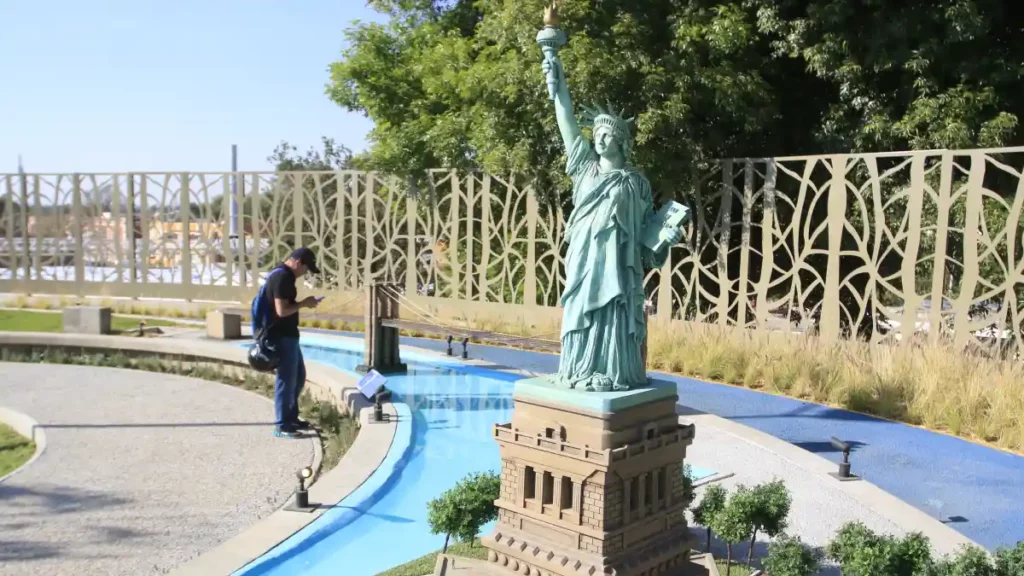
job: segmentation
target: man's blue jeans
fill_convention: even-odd
[[[298,338],[285,338],[278,341],[278,350],[280,361],[277,371],[274,399],[275,405],[275,424],[278,429],[289,429],[294,430],[299,418],[298,399],[305,384],[306,372],[304,361]]]

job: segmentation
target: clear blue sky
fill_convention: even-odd
[[[339,59],[345,40],[343,32],[353,20],[384,21],[384,16],[367,8],[362,0],[0,0],[0,173],[16,171],[18,153],[23,154],[26,172],[229,171],[231,144],[238,144],[240,170],[271,170],[266,158],[281,139],[305,149],[319,144],[321,135],[329,136],[358,152],[373,124],[360,114],[347,112],[326,98],[327,65]]]

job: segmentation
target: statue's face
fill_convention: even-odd
[[[623,158],[621,143],[615,138],[611,129],[604,127],[600,127],[595,130],[594,136],[595,142],[595,152],[600,156],[608,160],[618,160]]]

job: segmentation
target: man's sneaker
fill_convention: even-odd
[[[274,435],[279,438],[289,438],[293,439],[302,437],[298,432],[293,430],[274,429]]]
[[[298,430],[310,430],[314,427],[309,423],[310,422],[299,419],[292,424]]]

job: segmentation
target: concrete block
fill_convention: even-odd
[[[109,307],[75,306],[63,309],[63,332],[68,333],[93,334],[110,334],[112,313]]]
[[[238,339],[242,337],[241,326],[241,315],[236,313],[226,312],[216,310],[208,313],[206,317],[206,329],[208,338],[223,340]]]

